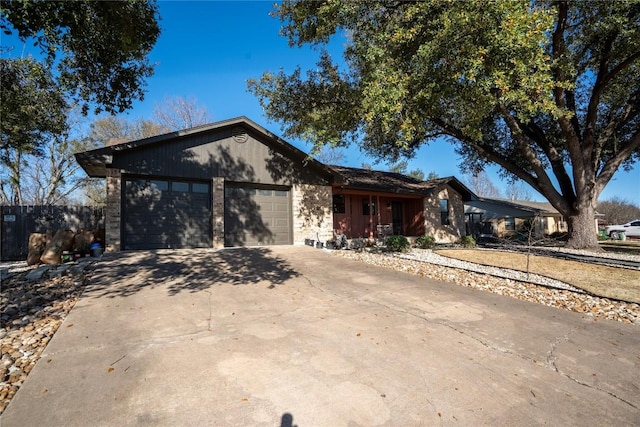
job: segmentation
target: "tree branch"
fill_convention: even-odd
[[[572,106],[568,105],[565,98],[567,93],[560,85],[556,85],[553,91],[556,105],[562,110],[571,112],[573,119],[569,119],[567,114],[561,114],[557,120],[561,130],[567,142],[569,151],[574,162],[579,161],[582,163],[582,157],[580,152],[579,125],[576,118],[575,101],[573,93],[569,96]],[[560,1],[558,4],[558,21],[552,37],[552,49],[554,61],[561,62],[561,58],[567,54],[567,50],[564,38],[564,33],[567,27],[568,5],[566,1]],[[553,69],[554,77],[557,83],[564,81],[565,77],[563,72],[557,64]],[[574,168],[578,168],[582,169],[583,165],[578,165],[574,164]]]
[[[538,192],[545,195],[549,199],[554,198],[557,204],[561,203],[557,200],[563,198],[553,186],[544,169],[542,169],[543,179],[532,175],[528,172],[517,165],[508,158],[502,155],[490,147],[483,145],[467,135],[461,130],[453,126],[438,118],[433,118],[433,123],[443,129],[444,133],[465,143],[472,146],[482,156],[488,160],[497,164],[527,183]],[[540,184],[545,181],[546,185]]]
[[[567,209],[567,199],[572,199],[574,196],[573,187],[570,188],[571,193],[564,195],[558,193],[548,175],[536,153],[532,150],[528,140],[525,137],[516,118],[512,116],[504,105],[498,103],[496,108],[509,128],[512,136],[520,150],[525,156],[536,174],[536,186],[533,188],[539,188],[541,193],[545,195],[553,205],[562,211]]]
[[[636,131],[635,135],[629,139],[628,143],[623,145],[615,155],[607,161],[596,178],[596,182],[598,193],[599,194],[613,176],[623,162],[632,155],[632,153],[640,148],[640,131]]]
[[[554,145],[550,143],[544,132],[536,123],[532,122],[527,124],[523,124],[518,121],[520,127],[528,138],[536,142],[546,155],[551,165],[554,175],[557,179],[562,193],[567,196],[572,196],[574,193],[573,185],[570,177],[564,165],[564,160]]]

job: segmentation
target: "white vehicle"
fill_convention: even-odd
[[[605,232],[609,237],[616,238],[620,238],[621,233],[624,233],[625,237],[633,237],[640,238],[640,219],[620,225],[613,225],[605,227]]]

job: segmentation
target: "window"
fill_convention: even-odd
[[[192,183],[192,191],[195,193],[208,193],[209,191],[209,184],[199,183]]]
[[[511,217],[506,217],[504,220],[505,231],[506,230],[511,231],[515,231],[515,218]]]
[[[448,225],[450,224],[449,215],[449,206],[448,199],[440,199],[440,209],[441,221],[441,225]]]
[[[187,182],[180,182],[174,181],[176,182],[172,182],[172,191],[175,192],[188,192],[189,190],[189,183]]]
[[[158,190],[163,191],[168,191],[169,187],[169,185],[168,181],[165,181],[153,180],[149,182],[151,187],[157,188]]]
[[[344,195],[334,195],[333,198],[333,213],[336,213],[341,214],[345,213],[345,199]]]
[[[259,191],[258,189],[258,194],[262,196],[272,196],[272,190],[266,190],[260,189]]]
[[[375,203],[371,202],[370,204],[368,197],[367,199],[363,199],[362,204],[362,211],[363,215],[367,216],[372,215],[376,215],[376,208]]]
[[[288,192],[286,191],[278,190],[274,190],[274,195],[277,197],[286,197],[288,196]]]

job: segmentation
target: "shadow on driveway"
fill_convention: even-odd
[[[299,275],[286,261],[275,255],[269,248],[237,248],[214,251],[209,249],[173,251],[169,250],[122,252],[112,255],[106,255],[104,261],[99,263],[91,280],[89,291],[95,297],[124,297],[132,295],[146,288],[152,288],[161,283],[168,287],[168,293],[172,296],[184,291],[195,292],[206,290],[214,286],[255,284],[263,282],[268,288],[272,289]]]

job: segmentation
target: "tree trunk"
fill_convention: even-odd
[[[576,206],[576,209],[567,217],[569,237],[566,247],[578,249],[586,249],[598,251],[602,250],[598,243],[597,236],[597,232],[595,222],[595,209],[591,203],[587,202]]]

